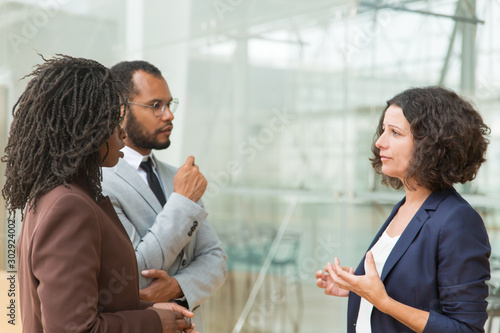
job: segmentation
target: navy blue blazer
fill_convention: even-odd
[[[485,226],[480,216],[452,187],[450,190],[431,193],[407,226],[386,261],[381,278],[390,297],[406,305],[426,311],[430,311],[430,317],[423,332],[484,332],[484,325],[487,319],[487,305],[488,287],[485,281],[490,279],[489,257],[491,250]],[[395,332],[400,333],[413,331],[392,317],[373,308],[371,319],[372,333]],[[361,298],[352,291],[349,295],[348,312],[348,333],[354,333]],[[387,227],[405,199],[397,204],[369,247],[370,250]],[[364,257],[354,275],[364,275]]]

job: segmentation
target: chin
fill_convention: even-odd
[[[106,159],[104,162],[103,164],[102,162],[102,167],[112,168],[112,167],[116,166],[119,160],[119,158],[117,158],[112,160],[110,159],[111,160]]]

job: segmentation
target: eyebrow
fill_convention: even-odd
[[[392,127],[397,129],[403,132],[407,132],[406,131],[398,126],[391,124],[386,124],[388,125],[383,124],[383,126],[388,127]]]
[[[173,97],[171,97],[168,101],[160,98],[154,98],[150,100],[147,102],[146,103],[146,104],[149,103],[153,104],[155,102],[166,102],[167,104],[173,100]]]

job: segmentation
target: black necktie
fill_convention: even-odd
[[[149,185],[149,186],[157,198],[160,203],[162,207],[166,204],[166,199],[161,187],[160,183],[158,178],[154,172],[152,167],[152,163],[150,158],[148,158],[148,160],[141,163],[140,166],[143,170],[145,170],[147,174],[147,178]]]

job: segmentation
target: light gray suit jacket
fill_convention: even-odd
[[[173,178],[178,169],[159,161],[153,157],[157,166],[157,170],[164,188],[167,201],[163,209],[150,188],[129,164],[121,159],[114,168],[103,168],[103,194],[109,196],[117,214],[128,234],[134,247],[140,272],[145,269],[161,269],[177,279],[191,310],[195,309],[212,295],[223,283],[226,277],[226,256],[221,247],[221,243],[215,232],[206,219],[207,214],[201,202],[196,203],[185,197],[173,192]],[[193,320],[198,331],[202,332],[203,325],[201,315],[201,309],[197,309]],[[141,289],[148,286],[152,280],[141,275],[139,281]]]

